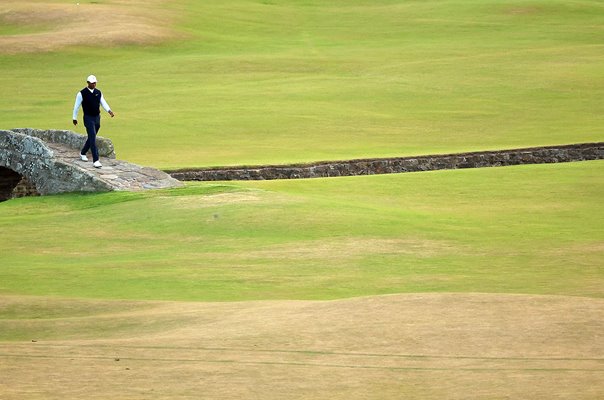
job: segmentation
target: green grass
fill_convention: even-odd
[[[8,396],[87,397],[129,391],[135,396],[169,397],[198,394],[200,385],[228,397],[229,390],[276,398],[283,392],[309,398],[359,396],[448,398],[464,391],[478,397],[553,397],[566,393],[575,398],[596,393],[598,386],[597,299],[519,297],[512,305],[486,310],[494,298],[475,296],[447,307],[427,296],[426,317],[411,312],[400,330],[385,311],[366,320],[364,310],[375,310],[383,299],[366,299],[373,304],[347,315],[341,303],[304,305],[303,315],[289,314],[289,305],[267,316],[274,304],[190,305],[170,301],[327,300],[387,294],[422,293],[498,293],[604,297],[604,160],[588,162],[327,179],[186,184],[186,188],[138,193],[75,194],[17,199],[0,203],[0,329]],[[88,47],[70,47],[53,53],[6,55],[2,48],[1,36],[39,32],[53,27],[44,24],[8,25],[0,11],[0,129],[19,127],[70,129],[73,98],[92,72],[118,117],[103,119],[102,135],[113,139],[119,159],[162,168],[277,163],[459,152],[604,140],[604,101],[603,2],[594,0],[372,0],[172,0],[145,4],[162,21],[174,20],[179,38],[161,45],[109,47],[93,39]],[[130,1],[102,0],[103,7],[122,7],[131,7]],[[581,310],[572,318],[551,319],[556,311]],[[189,351],[208,350],[201,360],[181,356]],[[39,388],[34,382],[46,382],[50,367],[56,384]],[[292,336],[286,333],[299,322],[303,328]],[[359,320],[359,329],[341,329]],[[514,340],[529,331],[532,340]],[[327,329],[317,329],[329,314]],[[398,362],[415,366],[398,370]],[[36,0],[36,9],[51,1]],[[344,315],[345,324],[331,323]],[[530,312],[540,314],[529,324]]]
[[[184,189],[139,193],[114,193],[94,195],[67,195],[19,199],[0,204],[0,294],[37,295],[86,298],[225,301],[267,299],[330,299],[391,293],[424,292],[478,292],[551,294],[604,297],[601,200],[604,195],[604,161],[578,163],[331,179],[252,182],[228,184],[191,183]]]
[[[162,46],[107,48],[73,48],[50,54],[0,55],[0,120],[3,127],[71,128],[72,101],[87,75],[94,72],[117,118],[104,118],[101,134],[114,140],[119,158],[164,168],[267,163],[285,163],[320,160],[411,155],[595,141],[603,141],[604,57],[602,42],[604,7],[600,1],[539,0],[504,2],[492,0],[422,1],[243,1],[215,2],[178,0],[165,4],[166,10],[181,15],[176,29],[186,37]]]
[[[383,1],[249,1],[209,2],[177,0],[155,9],[180,15],[176,28],[183,38],[158,46],[73,48],[45,54],[0,55],[0,120],[3,127],[70,128],[73,97],[87,74],[94,73],[118,117],[104,118],[101,133],[115,141],[118,157],[145,165],[175,167],[292,162],[463,151],[603,140],[604,59],[601,42],[603,7],[599,1]],[[443,291],[525,292],[601,296],[602,163],[593,163],[303,181],[252,182],[226,185],[190,184],[186,189],[166,192],[71,195],[16,200],[0,205],[0,293],[99,298],[225,300],[300,298],[324,299],[387,293]],[[223,204],[211,198],[218,193],[238,201]],[[12,27],[4,27],[0,35],[15,33]]]

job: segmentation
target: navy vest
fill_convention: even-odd
[[[90,90],[88,88],[84,88],[81,92],[83,101],[82,102],[82,107],[85,115],[96,116],[100,115],[100,109],[101,91],[95,88],[91,94]]]

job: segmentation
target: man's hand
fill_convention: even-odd
[[[73,125],[76,126],[77,126],[78,122],[78,121],[74,119],[73,121]]]
[[[111,111],[108,111],[109,115],[113,118],[115,114],[114,115],[113,111],[109,110]]]

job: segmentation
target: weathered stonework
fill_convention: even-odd
[[[43,130],[28,128],[17,128],[15,129],[11,129],[10,131],[37,138],[48,144],[52,143],[61,145],[78,151],[82,149],[87,139],[86,137],[75,132],[66,130]],[[114,159],[116,158],[112,141],[106,138],[97,135],[96,144],[99,152],[99,156]]]
[[[489,151],[455,154],[377,159],[364,159],[345,161],[322,162],[310,164],[285,165],[250,167],[233,167],[166,171],[174,178],[185,181],[195,181],[262,180],[331,177],[397,173],[466,168],[476,168],[530,164],[553,163],[604,159],[604,142],[580,144],[529,148],[497,151]]]
[[[139,190],[182,186],[182,184],[161,171],[132,164],[115,159],[114,147],[109,139],[98,137],[97,143],[104,168],[94,169],[91,162],[82,162],[79,158],[79,152],[87,138],[74,132],[57,130],[39,130],[23,128],[13,130],[0,130],[0,169],[0,200],[12,197],[35,194],[43,195],[70,192],[97,192],[117,190]]]
[[[38,196],[40,195],[37,191],[35,187],[26,177],[22,177],[20,182],[16,185],[12,191],[12,198],[29,197],[34,196]]]

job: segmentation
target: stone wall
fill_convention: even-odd
[[[174,178],[184,181],[262,180],[329,177],[396,173],[451,169],[491,167],[530,164],[553,163],[604,159],[604,142],[542,147],[496,151],[488,151],[467,153],[410,157],[324,162],[309,164],[286,165],[247,167],[233,167],[166,171]]]

